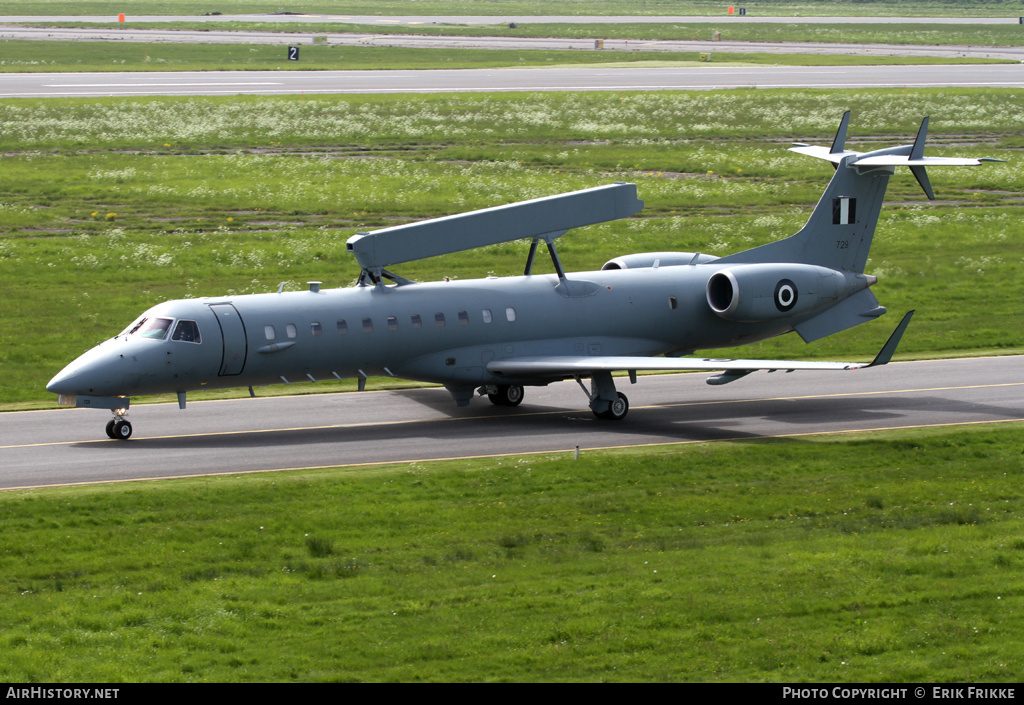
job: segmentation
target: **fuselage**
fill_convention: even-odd
[[[573,273],[567,287],[554,274],[385,286],[370,286],[168,301],[149,309],[126,331],[85,353],[54,377],[46,388],[58,394],[112,397],[376,376],[392,376],[451,385],[481,385],[511,382],[487,372],[488,361],[541,355],[578,356],[653,355],[735,345],[790,331],[793,319],[737,325],[714,314],[707,303],[706,282],[722,266],[703,264]],[[551,378],[514,380],[520,384],[547,384]]]

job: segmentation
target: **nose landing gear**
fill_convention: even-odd
[[[123,418],[124,417],[115,411],[114,418],[109,421],[106,426],[106,433],[109,438],[120,440],[127,440],[131,437],[133,429],[131,423]]]

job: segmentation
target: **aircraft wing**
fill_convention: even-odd
[[[682,358],[644,356],[542,356],[513,358],[489,362],[486,369],[493,374],[510,377],[561,377],[584,376],[597,372],[628,371],[654,371],[721,370],[723,374],[707,379],[710,384],[722,384],[739,378],[756,370],[850,370],[883,365],[889,362],[914,312],[910,311],[906,314],[872,362],[838,362],[752,359]]]

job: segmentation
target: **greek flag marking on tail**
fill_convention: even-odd
[[[853,224],[856,220],[856,198],[842,197],[833,199],[833,224],[840,225]]]

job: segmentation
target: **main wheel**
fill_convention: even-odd
[[[121,440],[128,440],[132,434],[132,427],[129,421],[123,420],[114,422],[113,427],[113,433],[112,437]]]
[[[627,397],[622,392],[617,392],[617,399],[609,403],[608,407],[604,411],[600,412],[595,411],[595,416],[602,419],[613,420],[621,420],[625,418],[629,409],[629,405]]]
[[[514,407],[519,405],[523,399],[524,395],[524,388],[519,385],[500,385],[496,387],[496,392],[488,394],[489,400],[494,404]]]
[[[116,439],[117,437],[114,431],[114,427],[116,423],[116,419],[111,419],[106,425],[105,430],[108,437],[112,439]]]

